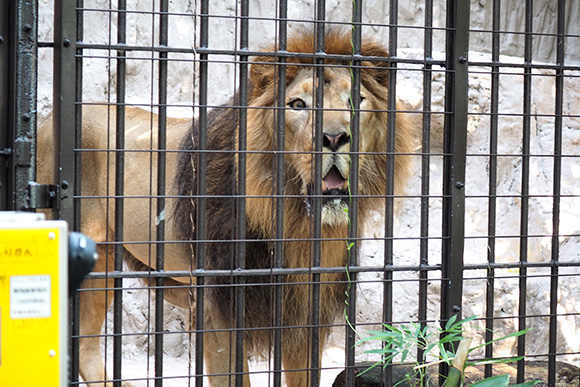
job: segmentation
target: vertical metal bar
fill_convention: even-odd
[[[422,133],[421,176],[420,243],[420,267],[428,265],[429,261],[428,257],[429,253],[429,197],[430,191],[429,187],[430,183],[430,137],[431,125],[432,65],[426,62],[432,57],[433,43],[433,0],[425,0],[425,13],[424,22],[425,26],[424,37],[424,59],[425,61],[423,75],[423,106]],[[419,270],[419,301],[418,318],[421,329],[425,328],[427,324],[428,271],[424,270]],[[424,351],[420,346],[417,350],[417,358],[422,363],[424,355]]]
[[[79,344],[80,326],[80,294],[77,292],[71,296],[71,309],[69,314],[72,320],[71,329],[70,357],[71,361],[71,382],[78,382],[79,370],[79,354],[80,348]],[[76,64],[75,101],[79,103],[75,108],[75,148],[78,149],[82,148],[82,110],[83,92],[82,88],[83,70],[83,50],[79,48],[76,51]],[[84,0],[77,0],[76,31],[76,42],[82,42],[84,39]],[[80,172],[82,153],[78,151],[75,155],[75,161],[74,165],[76,173],[74,183],[74,196],[80,196],[81,192],[81,187],[82,173]],[[81,212],[81,208],[82,204],[80,200],[76,200],[74,204],[74,230],[80,230]]]
[[[397,63],[389,61],[389,68],[388,98],[387,105],[388,112],[387,155],[387,176],[391,177],[395,176],[395,170],[394,166],[395,160],[395,147],[396,111],[397,106],[396,99]],[[394,178],[387,178],[386,188],[385,210],[384,266],[391,266],[393,263],[393,245],[394,229],[393,225],[394,213]],[[389,5],[389,56],[397,57],[398,35],[398,0],[390,0]],[[391,325],[393,318],[392,312],[393,294],[393,272],[389,270],[384,272],[383,293],[384,304],[383,307],[383,321]],[[386,386],[393,386],[393,376],[392,367],[387,367],[382,374],[383,382]]]
[[[321,239],[322,233],[321,216],[317,216],[322,213],[322,156],[324,105],[324,74],[325,70],[323,58],[316,58],[314,62],[315,66],[314,73],[316,80],[314,122],[314,157],[313,196],[312,201],[313,213],[318,215],[313,217],[312,244],[312,267],[321,267]],[[311,306],[311,323],[310,370],[310,386],[318,386],[320,382],[319,378],[320,372],[320,332],[319,328],[320,322],[320,274],[312,274]],[[322,55],[325,51],[325,20],[326,16],[325,9],[326,4],[325,0],[318,0],[316,12],[315,37],[315,52]]]
[[[274,145],[277,152],[275,159],[276,176],[275,189],[276,196],[275,203],[275,241],[274,264],[275,268],[283,268],[284,246],[284,191],[285,175],[284,171],[285,127],[285,114],[286,72],[286,57],[276,57],[279,64],[278,73],[276,123]],[[282,378],[282,325],[283,306],[282,302],[284,277],[278,274],[274,279],[275,284],[274,291],[274,370],[273,381],[275,387],[281,386]],[[281,0],[278,9],[278,51],[287,51],[287,0]]]
[[[553,264],[551,268],[550,295],[549,349],[548,368],[548,387],[556,387],[556,358],[558,339],[558,323],[557,319],[558,293],[558,269],[557,262],[559,261],[560,207],[561,186],[562,154],[563,106],[564,79],[565,43],[564,35],[565,33],[565,0],[559,0],[558,5],[557,28],[557,61],[555,85],[554,163],[553,178],[553,207],[552,212],[551,261]]]
[[[123,271],[123,245],[117,242],[122,242],[124,238],[124,196],[125,132],[126,56],[126,50],[117,50],[116,105],[115,182],[115,232],[114,239],[116,243],[114,249],[114,271]],[[114,278],[113,319],[113,386],[121,387],[122,371],[122,318],[123,278]],[[119,0],[117,15],[117,42],[120,46],[126,43],[126,13],[127,7],[126,0]]]
[[[348,237],[348,252],[347,267],[358,265],[358,194],[359,148],[360,106],[361,58],[362,46],[362,0],[354,0],[352,11],[352,34],[353,49],[351,63],[351,96],[352,112],[350,122],[350,130],[351,142],[350,147],[351,161],[349,177],[349,219],[350,223]],[[356,335],[353,329],[356,325],[356,293],[357,273],[349,273],[348,301],[346,314],[349,324],[347,324],[345,341],[346,355],[346,385],[351,386],[355,384],[355,351]]]
[[[247,156],[245,152],[247,148],[247,115],[248,93],[248,79],[249,57],[245,53],[249,47],[249,0],[241,0],[240,34],[239,77],[239,100],[238,152],[238,159],[237,172],[238,170],[236,217],[237,221],[236,234],[236,268],[242,270],[246,268],[246,245],[244,241],[246,237],[246,172]],[[244,349],[245,305],[245,279],[239,275],[235,280],[236,286],[235,290],[236,302],[236,332],[235,343],[236,351],[235,368],[236,374],[235,383],[237,387],[243,387],[243,376],[246,353]]]
[[[520,236],[520,262],[525,263],[528,259],[528,230],[529,206],[530,142],[531,118],[531,92],[532,75],[530,66],[532,62],[533,18],[533,0],[527,0],[525,10],[525,38],[524,53],[523,110],[522,147],[522,170],[521,193]],[[519,294],[518,317],[518,330],[523,330],[526,326],[526,321],[527,267],[521,267],[519,273]],[[524,383],[525,366],[525,362],[521,359],[517,365],[517,379],[518,383]],[[517,352],[519,356],[525,356],[525,336],[519,336]]]
[[[159,242],[165,241],[165,217],[160,216],[165,210],[166,202],[164,197],[166,193],[166,151],[167,106],[168,52],[159,52],[158,109],[159,114],[158,118],[157,171],[157,198],[156,242],[156,271],[164,271],[165,245]],[[163,334],[164,294],[163,289],[164,281],[163,277],[156,277],[155,319],[155,387],[163,386]],[[165,48],[168,44],[168,27],[169,21],[167,0],[161,0],[159,4],[159,45]]]
[[[13,150],[7,154],[9,158],[9,166],[12,173],[8,188],[11,193],[10,208],[19,211],[30,210],[30,200],[29,183],[35,181],[36,149],[36,112],[37,78],[37,58],[38,54],[37,37],[38,1],[28,1],[26,2],[18,2],[11,8],[13,21],[8,24],[12,29],[10,47],[13,54],[8,56],[10,60],[10,96],[7,102],[10,110],[9,123]]]
[[[10,155],[11,167],[13,171],[12,202],[11,208],[19,211],[30,210],[30,200],[29,183],[35,181],[36,171],[36,120],[37,82],[37,67],[38,47],[37,42],[38,4],[37,0],[17,2],[12,8],[13,14],[11,48],[14,53],[12,57],[11,70],[12,79],[9,105],[12,111],[9,124],[12,129],[13,137],[13,151]]]
[[[11,54],[12,53],[9,41],[12,28],[11,26],[12,16],[11,5],[15,2],[7,0],[0,0],[0,159],[2,162],[0,169],[0,209],[4,210],[13,209],[12,200],[12,195],[7,193],[15,191],[7,186],[12,186],[12,175],[10,163],[5,163],[4,160],[11,160],[12,155],[13,135],[9,126],[9,114],[10,108],[9,103],[11,94],[9,90],[9,81]]]
[[[464,185],[465,177],[467,121],[468,83],[468,60],[470,3],[465,1],[447,0],[446,45],[445,113],[443,178],[442,267],[441,302],[440,319],[443,327],[452,315],[460,315],[462,302],[465,199]],[[446,375],[448,370],[445,364],[441,364],[440,373]]]
[[[198,146],[199,152],[197,155],[196,171],[198,199],[197,200],[196,223],[196,241],[206,240],[206,186],[207,176],[206,172],[207,158],[204,151],[207,146],[207,131],[208,127],[207,116],[208,70],[208,53],[200,53],[199,82],[199,115],[198,122],[199,126],[198,137]],[[197,277],[196,302],[196,347],[195,370],[196,378],[195,383],[197,387],[203,387],[203,376],[204,370],[203,353],[204,343],[203,339],[204,321],[204,277]],[[200,10],[200,48],[207,48],[209,40],[209,22],[208,18],[209,10],[209,0],[202,0]],[[205,265],[206,246],[205,243],[196,243],[196,262],[197,269],[204,269]]]
[[[490,266],[487,270],[486,293],[486,323],[485,342],[491,342],[493,339],[494,315],[495,271],[491,266],[495,261],[496,212],[497,178],[497,154],[498,132],[499,76],[500,32],[501,0],[494,0],[493,4],[492,29],[492,45],[491,94],[490,139],[489,171],[488,190],[489,195],[488,202],[488,230],[487,259]],[[485,358],[493,358],[493,344],[485,346]],[[486,377],[492,377],[492,364],[486,364],[484,370]]]
[[[54,53],[53,102],[53,118],[55,157],[55,181],[60,184],[60,207],[55,214],[61,219],[67,220],[69,224],[74,224],[75,208],[76,204],[73,200],[73,186],[69,183],[75,181],[76,171],[74,150],[77,141],[74,128],[75,116],[75,82],[70,82],[70,75],[75,73],[76,67],[75,59],[76,47],[76,20],[75,16],[76,6],[76,0],[64,0],[53,3],[55,8]]]
[[[75,83],[75,114],[74,127],[75,149],[82,149],[82,116],[83,86],[83,49],[77,47],[75,59],[75,71],[76,76]],[[77,0],[77,12],[75,16],[76,26],[76,42],[82,42],[84,38],[84,15],[83,11],[84,5],[84,0]],[[77,197],[81,195],[81,187],[82,175],[81,170],[82,152],[75,152],[75,166],[74,195]],[[75,200],[73,210],[73,229],[80,232],[81,220],[81,200]]]

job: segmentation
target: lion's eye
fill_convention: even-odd
[[[359,101],[359,107],[362,103],[362,102],[366,100],[366,97],[365,97],[361,95],[360,94]],[[349,102],[350,108],[351,110],[355,109],[353,107],[352,101],[349,97]]]
[[[293,109],[303,109],[307,107],[306,102],[301,99],[298,98],[293,100],[288,103],[288,106]]]

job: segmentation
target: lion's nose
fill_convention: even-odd
[[[337,134],[324,133],[323,146],[329,149],[334,152],[344,145],[348,144],[350,140],[349,134],[345,132],[341,132]]]

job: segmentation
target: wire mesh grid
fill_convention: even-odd
[[[547,385],[556,386],[559,362],[578,364],[578,204],[579,80],[578,5],[563,2],[464,2],[424,0],[410,3],[329,1],[260,3],[257,2],[162,1],[61,1],[54,5],[56,24],[45,23],[53,4],[40,6],[41,38],[54,33],[55,44],[41,42],[39,84],[54,85],[54,123],[59,129],[61,169],[59,181],[66,180],[60,215],[99,242],[100,265],[74,299],[72,384],[132,383],[136,385],[245,385],[331,385],[344,369],[344,385],[353,385],[361,364],[381,359],[368,351],[382,348],[381,342],[356,343],[383,323],[439,326],[455,314],[479,316],[465,332],[478,344],[531,327],[526,335],[485,346],[474,357],[527,356],[515,364],[514,378],[521,383],[528,377],[532,360],[544,361]],[[347,51],[332,51],[333,33],[345,35]],[[387,367],[381,373],[384,385],[397,384],[397,373]],[[399,159],[408,161],[409,179],[397,179]],[[42,68],[54,54],[55,78]],[[296,38],[311,40],[303,51],[296,51]],[[480,372],[487,377],[494,373],[490,364]],[[328,154],[336,159],[329,169]]]

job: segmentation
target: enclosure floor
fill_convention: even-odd
[[[123,359],[123,371],[122,376],[123,380],[130,381],[131,385],[135,387],[148,387],[154,385],[154,359],[145,357],[134,356]],[[166,356],[164,358],[164,381],[163,385],[167,387],[174,387],[193,386],[195,382],[194,378],[188,378],[189,369],[193,370],[195,366],[193,362],[190,366],[187,358],[177,358]],[[326,349],[322,360],[321,387],[331,387],[337,375],[344,370],[344,361],[345,357],[344,350],[338,347],[333,346]],[[252,386],[269,386],[273,385],[269,371],[268,363],[263,361],[252,361],[250,364],[251,380]],[[112,362],[108,362],[107,366],[109,375],[111,374],[113,366]],[[207,380],[203,385],[209,387]]]

